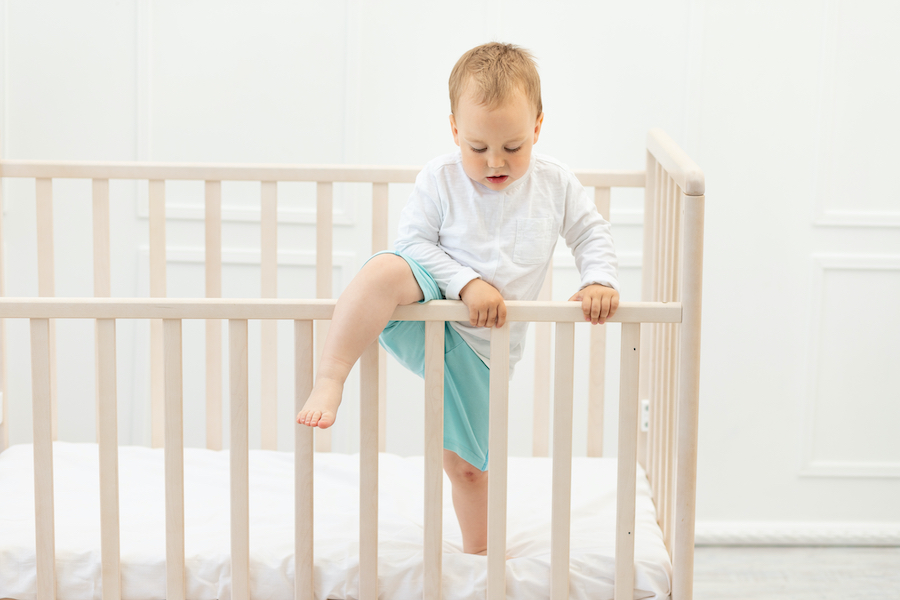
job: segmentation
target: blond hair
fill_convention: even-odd
[[[472,92],[479,103],[493,109],[509,99],[515,92],[521,90],[536,109],[537,117],[542,113],[540,81],[535,61],[530,52],[512,44],[492,42],[474,48],[463,54],[452,70],[449,81],[449,91],[452,113],[456,114],[459,98],[468,91]]]

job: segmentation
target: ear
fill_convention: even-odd
[[[458,147],[460,145],[459,141],[457,125],[456,126],[455,116],[451,113],[449,117],[451,128],[452,135],[455,143]]]
[[[543,112],[539,114],[536,120],[534,132],[534,137],[533,144],[537,143],[540,133],[544,116]]]

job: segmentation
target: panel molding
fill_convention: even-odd
[[[257,266],[261,265],[261,252],[257,249],[232,248],[222,247],[222,266]],[[173,246],[166,248],[166,264],[194,264],[203,265],[205,261],[205,251],[203,247]],[[277,250],[277,267],[282,268],[316,268],[315,251]],[[333,268],[337,274],[333,284],[336,289],[344,289],[346,274],[352,272],[353,266],[357,264],[357,254],[349,251],[334,251],[333,256]],[[149,246],[145,244],[138,247],[139,269],[138,297],[149,295],[149,278],[147,268],[149,264]]]
[[[900,255],[861,255],[843,253],[839,254],[812,254],[812,277],[808,348],[807,385],[801,417],[803,434],[799,473],[800,477],[844,478],[849,477],[900,478],[900,462],[882,461],[848,461],[816,460],[814,456],[815,417],[818,394],[819,353],[822,331],[822,317],[824,301],[824,280],[826,272],[832,270],[867,271],[900,271]]]
[[[836,83],[836,67],[838,56],[838,41],[837,30],[839,22],[840,0],[828,0],[825,13],[820,70],[818,123],[818,144],[813,183],[813,222],[815,226],[834,227],[900,227],[900,211],[834,209],[826,206],[824,195],[829,186],[823,180],[828,171],[834,146],[833,131],[835,108],[834,90]]]
[[[235,248],[222,247],[222,265],[261,265],[261,253],[259,249]],[[168,246],[166,250],[166,263],[204,263],[205,249],[199,246]],[[277,267],[316,267],[316,253],[312,251],[288,250],[277,250]],[[336,269],[349,269],[356,261],[356,253],[347,251],[334,251],[333,256],[333,264]],[[138,247],[140,258],[149,258],[149,246],[145,244]]]
[[[900,522],[875,523],[859,522],[802,522],[698,521],[696,525],[695,538],[697,545],[803,545],[830,546],[900,546]]]
[[[205,208],[202,204],[170,203],[166,202],[166,219],[176,221],[205,221]],[[316,211],[312,209],[288,208],[279,206],[277,220],[278,224],[301,224],[316,225]],[[259,223],[261,219],[261,214],[259,208],[222,206],[221,211],[222,222]],[[337,227],[352,227],[356,225],[355,215],[347,211],[343,207],[339,208],[336,201],[333,213],[333,225]],[[149,219],[148,206],[148,192],[146,186],[141,186],[140,197],[137,210],[137,217],[143,220]]]

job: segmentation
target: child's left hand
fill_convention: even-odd
[[[611,318],[615,313],[618,307],[619,301],[619,294],[615,289],[597,284],[591,284],[582,289],[572,296],[568,301],[581,301],[585,319],[593,324],[604,324],[606,319]]]

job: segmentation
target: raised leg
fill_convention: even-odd
[[[445,449],[443,455],[444,469],[451,481],[453,503],[463,536],[463,549],[465,553],[487,555],[487,509],[488,471],[483,472],[466,461],[453,452]]]
[[[372,258],[353,279],[338,299],[320,361],[313,390],[297,417],[297,423],[313,427],[326,428],[333,424],[340,404],[344,383],[352,367],[369,345],[376,340],[398,305],[412,304],[423,299],[423,294],[407,262],[399,256],[392,254],[382,254]]]

